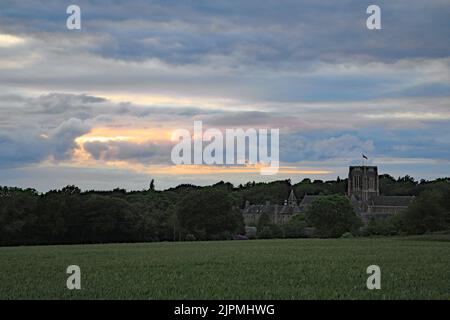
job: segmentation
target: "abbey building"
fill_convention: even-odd
[[[378,168],[375,166],[350,166],[349,169],[348,179],[347,196],[351,202],[356,213],[360,216],[363,221],[367,221],[372,217],[387,217],[406,210],[414,198],[411,196],[381,196],[379,190],[379,183]],[[323,196],[319,195],[305,195],[299,203],[293,190],[292,189],[288,197],[283,204],[271,204],[269,201],[264,204],[251,204],[247,201],[244,208],[241,210],[246,225],[256,225],[259,219],[262,214],[268,214],[274,224],[285,224],[292,217],[297,214],[305,212],[310,205],[316,200]]]
[[[352,166],[349,168],[348,187],[348,196],[354,207],[356,213],[360,215],[363,221],[368,219],[372,216],[386,216],[393,215],[407,209],[414,198],[413,196],[381,196],[379,193],[379,181],[378,170],[376,166]]]

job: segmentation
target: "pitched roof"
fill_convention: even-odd
[[[279,214],[288,214],[290,215],[301,212],[299,207],[297,206],[279,205],[275,204],[275,205],[271,204],[269,205],[249,205],[240,211],[244,214],[261,214],[265,213],[269,214],[273,214],[276,212]]]
[[[394,206],[407,207],[413,201],[415,197],[413,196],[378,196],[373,199],[372,204],[374,206]]]
[[[283,206],[278,206],[278,213],[281,214],[287,214],[292,215],[301,212],[300,207],[296,205],[285,205]]]
[[[287,200],[288,202],[288,204],[293,205],[297,204],[297,199],[294,193],[294,191],[292,188],[291,191]]]
[[[324,196],[318,195],[305,195],[300,204],[300,206],[304,206],[312,204],[314,201]]]

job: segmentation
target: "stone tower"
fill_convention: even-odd
[[[376,166],[349,166],[348,189],[348,196],[352,198],[353,196],[357,200],[362,203],[364,208],[361,209],[366,209],[367,205],[376,197],[379,195],[379,183],[378,170]]]

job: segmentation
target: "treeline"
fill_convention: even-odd
[[[449,180],[442,180],[431,183],[427,183],[425,188],[417,196],[409,207],[407,211],[384,219],[371,219],[363,230],[365,235],[388,235],[411,234],[421,234],[438,231],[450,230],[450,184]]]
[[[314,195],[345,195],[347,188],[347,179],[339,179],[331,181],[313,181],[306,179],[294,185],[288,180],[265,183],[250,182],[236,187],[229,183],[220,182],[212,186],[202,187],[183,185],[163,191],[155,191],[153,180],[148,190],[131,192],[121,189],[115,189],[111,191],[82,191],[75,186],[68,186],[60,190],[53,190],[42,194],[33,189],[25,189],[6,187],[0,187],[0,245],[59,244],[121,242],[199,240],[228,239],[245,232],[243,220],[239,210],[248,201],[252,203],[263,203],[267,201],[282,204],[292,188],[300,201],[305,194]],[[385,175],[380,177],[380,192],[385,195],[416,195],[417,199],[412,206],[408,216],[399,221],[389,221],[375,222],[369,225],[372,234],[391,234],[397,232],[421,233],[448,228],[450,207],[449,179],[440,179],[432,181],[416,181],[408,176],[397,179]],[[281,229],[267,222],[259,228],[257,237],[293,237],[304,236],[299,229],[313,224],[307,217],[299,217]]]
[[[165,192],[149,191],[128,193],[124,190],[117,189],[110,192],[83,192],[75,186],[68,186],[62,189],[41,194],[32,189],[2,188],[0,195],[0,245],[97,243],[116,242],[166,241],[193,239],[205,240],[225,239],[234,234],[243,233],[243,222],[238,210],[233,209],[229,195],[220,189],[208,188],[184,187]]]

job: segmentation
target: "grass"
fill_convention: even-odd
[[[402,238],[359,239],[309,239],[236,241],[92,245],[21,247],[0,248],[0,299],[446,299],[450,298],[450,242]],[[82,290],[67,290],[65,269],[72,264],[81,266]],[[366,267],[373,264],[379,265],[381,269],[381,290],[367,290],[366,285]]]

